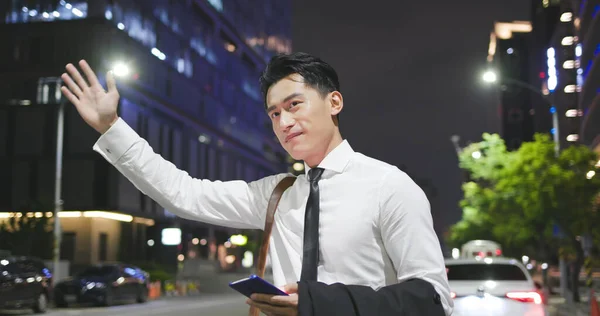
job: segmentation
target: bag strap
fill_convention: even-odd
[[[262,278],[264,275],[266,267],[266,263],[274,219],[274,216],[283,193],[296,181],[296,177],[292,176],[288,176],[280,181],[274,189],[270,197],[268,204],[262,241],[257,263],[257,270],[256,274]],[[249,313],[250,316],[255,316],[259,315],[259,310],[251,306]]]

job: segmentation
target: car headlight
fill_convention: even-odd
[[[85,287],[86,289],[90,290],[94,288],[98,288],[100,289],[105,287],[106,285],[104,283],[100,282],[88,282]]]

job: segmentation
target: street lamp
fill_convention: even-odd
[[[66,97],[62,93],[60,88],[63,84],[62,79],[55,77],[43,78],[44,82],[56,84],[56,98],[58,102],[57,124],[56,135],[55,178],[54,212],[53,216],[54,220],[53,231],[54,238],[53,251],[53,278],[54,282],[58,282],[60,277],[59,268],[60,255],[61,233],[59,214],[62,210],[63,205],[63,201],[61,197],[62,193],[62,173],[63,153],[64,131],[64,127],[65,107],[68,101]],[[111,68],[116,77],[126,77],[130,72],[130,68],[126,63],[118,61]]]
[[[118,61],[113,64],[111,69],[116,77],[126,77],[130,72],[130,67],[125,63],[121,61]]]
[[[528,83],[518,80],[510,78],[501,78],[501,86],[503,87],[508,84],[520,87],[528,90],[540,96],[548,105],[552,114],[553,120],[553,136],[555,144],[555,152],[558,157],[560,147],[559,138],[559,132],[558,115],[556,109],[553,104],[553,101],[538,88]],[[484,73],[482,78],[484,82],[489,83],[498,83],[498,76],[493,70],[489,70]]]
[[[483,82],[491,83],[495,83],[497,80],[497,76],[495,72],[490,70],[488,70],[483,74],[482,79],[485,81]]]

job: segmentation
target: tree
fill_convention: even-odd
[[[43,259],[50,259],[52,255],[53,234],[50,219],[45,216],[48,208],[39,203],[31,203],[31,205],[21,209],[27,209],[27,211],[13,213],[13,216],[0,223],[0,249],[7,250],[15,255],[21,255],[34,256]]]
[[[468,172],[472,181],[463,185],[464,199],[460,202],[464,210],[463,219],[451,228],[451,242],[455,243],[461,242],[464,236],[495,239],[508,249],[526,251],[539,259],[548,260],[556,256],[560,247],[567,253],[572,253],[573,278],[577,278],[584,259],[583,251],[580,241],[581,236],[594,234],[593,224],[599,222],[600,214],[594,207],[594,201],[600,191],[600,175],[595,176],[595,163],[599,160],[596,154],[586,146],[576,144],[562,150],[557,157],[553,142],[548,135],[537,134],[532,142],[524,142],[518,150],[511,152],[507,151],[504,141],[497,135],[484,134],[481,142],[472,144],[465,148],[459,158],[460,166]],[[579,301],[577,286],[573,286],[573,300]],[[596,233],[596,243],[600,242]]]

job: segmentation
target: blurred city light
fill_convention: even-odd
[[[480,151],[476,151],[471,154],[472,158],[477,159],[481,158],[482,155]]]
[[[300,162],[295,162],[292,167],[295,171],[300,172],[304,170],[304,164]]]
[[[452,255],[453,259],[458,259],[460,255],[460,250],[457,248],[453,248],[452,251]]]
[[[486,71],[483,75],[483,80],[488,83],[493,83],[497,81],[497,76],[495,72],[490,70],[491,71]]]
[[[592,171],[588,171],[586,175],[587,180],[588,179],[592,179],[595,175],[595,171],[591,170]]]
[[[247,236],[239,234],[237,235],[232,235],[230,238],[230,240],[231,244],[239,246],[243,246],[247,244],[248,239]]]
[[[118,77],[123,77],[127,76],[130,72],[130,69],[128,65],[123,62],[119,61],[120,62],[115,62],[112,67],[113,74]]]

